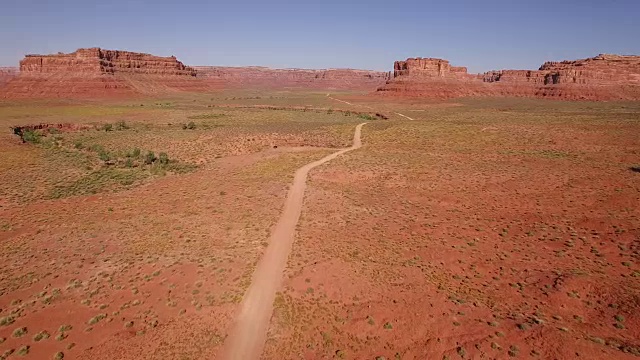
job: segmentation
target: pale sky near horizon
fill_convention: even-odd
[[[600,53],[640,54],[640,0],[535,0],[514,0],[366,1],[290,1],[229,0],[223,1],[185,0],[177,1],[122,0],[0,0],[0,66],[17,66],[19,60],[27,53],[71,52],[80,47],[95,47],[143,52],[166,56],[173,55],[188,65],[260,66],[310,68],[353,68],[391,71],[394,61],[414,57],[435,57],[450,60],[454,66],[467,66],[473,73],[497,69],[536,69],[546,60],[569,60],[594,56]]]

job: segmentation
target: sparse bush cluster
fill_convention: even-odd
[[[377,120],[377,118],[376,117],[369,114],[362,114],[358,115],[358,117],[364,120],[370,121]]]
[[[182,124],[182,128],[185,130],[190,129],[188,130],[192,130],[196,129],[196,124],[192,121],[186,124]]]
[[[176,162],[170,159],[167,153],[162,152],[157,155],[152,151],[147,151],[144,155],[140,148],[135,148],[129,151],[116,153],[109,152],[100,145],[94,144],[89,147],[89,151],[94,152],[98,155],[99,159],[107,165],[114,165],[114,166],[127,168],[140,167],[144,165],[151,165],[166,166]]]
[[[114,131],[119,131],[126,130],[130,128],[128,124],[124,121],[119,121],[114,124],[108,123],[104,125],[103,124],[102,130],[107,131],[105,132]]]
[[[29,142],[27,143],[37,144],[41,142],[42,135],[38,132],[36,130],[28,129],[22,133],[22,138],[23,142]]]

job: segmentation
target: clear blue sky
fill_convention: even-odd
[[[591,57],[603,53],[640,54],[640,0],[464,0],[344,1],[192,0],[0,0],[0,66],[13,66],[27,53],[71,52],[80,47],[98,47],[176,56],[188,65],[253,65],[314,68],[347,67],[390,71],[395,60],[418,56],[447,58],[455,65],[468,66],[471,72],[508,68],[537,68],[543,61]]]

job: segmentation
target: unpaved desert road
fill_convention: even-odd
[[[283,211],[270,237],[268,246],[253,275],[252,282],[244,296],[233,328],[225,343],[222,359],[245,360],[259,359],[262,353],[266,339],[276,293],[281,285],[283,275],[295,236],[295,229],[302,210],[307,175],[310,170],[331,160],[345,153],[361,147],[361,130],[365,122],[356,126],[352,146],[333,153],[321,159],[305,165],[296,171],[293,183],[288,193]]]
[[[330,93],[327,93],[327,97],[333,100],[341,102],[349,105],[365,107],[365,108],[374,109],[370,106],[368,106],[359,104],[355,104],[339,99],[336,98],[330,95]],[[416,120],[412,118],[403,114],[397,112],[393,112],[396,114],[409,120]]]

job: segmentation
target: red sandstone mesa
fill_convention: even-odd
[[[203,83],[196,80],[196,70],[183,64],[174,57],[161,57],[148,54],[96,48],[81,49],[69,54],[60,53],[52,55],[27,55],[20,63],[20,72],[18,76],[10,80],[4,89],[5,97],[23,97],[36,96],[53,97],[76,96],[102,96],[144,93],[154,93],[179,90],[196,90],[204,88]]]
[[[326,69],[322,70],[308,69],[276,69],[255,66],[247,67],[227,67],[204,66],[195,67],[199,75],[209,79],[213,79],[223,82],[226,87],[280,88],[344,89],[375,89],[389,79],[389,73],[376,71],[349,69]]]
[[[407,96],[439,98],[447,98],[467,96],[502,96],[545,97],[572,100],[640,100],[640,56],[627,56],[602,54],[597,57],[573,61],[547,62],[537,70],[505,70],[488,72],[477,76],[468,74],[465,67],[452,67],[447,60],[414,58],[394,63],[394,78],[378,89],[380,93],[386,93]]]

